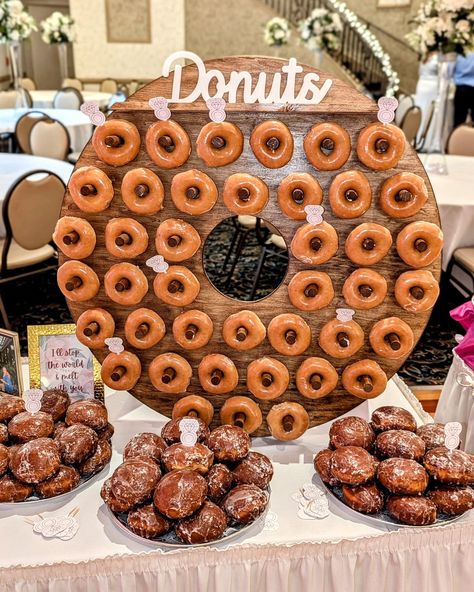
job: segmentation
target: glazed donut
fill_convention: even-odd
[[[331,259],[336,253],[338,249],[338,236],[334,227],[324,221],[316,226],[308,223],[303,225],[298,228],[291,242],[291,251],[296,258],[304,263],[312,265],[317,265],[325,263]]]
[[[72,199],[78,208],[84,212],[93,213],[98,213],[103,211],[109,207],[114,195],[114,191],[112,183],[106,173],[94,166],[88,166],[77,169],[71,176],[68,185],[69,191]]]
[[[437,509],[435,503],[426,497],[420,496],[390,496],[387,501],[386,508],[389,515],[399,522],[413,526],[424,526],[432,524],[436,521],[437,515]]]
[[[166,332],[165,324],[161,317],[153,310],[145,308],[139,308],[129,314],[125,322],[125,336],[129,344],[136,349],[143,350],[151,348],[162,340]]]
[[[206,425],[210,425],[214,415],[214,409],[211,403],[203,397],[196,395],[189,395],[180,399],[174,404],[172,412],[172,418],[174,419],[186,416],[196,417],[204,421]]]
[[[214,394],[224,394],[230,392],[235,389],[238,383],[238,371],[233,361],[229,358],[222,354],[209,354],[204,357],[199,364],[198,371],[199,380],[202,387],[205,391]]]
[[[372,413],[371,420],[371,424],[376,433],[391,430],[402,430],[415,432],[417,429],[417,424],[415,419],[410,412],[403,408],[395,406],[383,406],[378,408]]]
[[[248,397],[242,396],[233,396],[226,400],[220,410],[220,418],[222,424],[235,425],[240,427],[250,434],[257,430],[262,425],[262,414],[259,405]]]
[[[272,463],[266,455],[251,450],[248,455],[235,466],[232,471],[236,484],[252,484],[262,489],[266,489],[272,479],[274,472]]]
[[[251,443],[248,433],[242,428],[236,425],[221,425],[211,431],[207,446],[214,452],[216,462],[238,462],[248,456]]]
[[[190,382],[192,374],[192,369],[189,363],[181,356],[175,353],[167,352],[159,355],[153,359],[149,367],[148,374],[153,385],[159,392],[172,393],[177,393],[186,392]]]
[[[401,259],[409,266],[417,269],[430,265],[437,259],[441,252],[443,244],[443,234],[441,230],[437,225],[423,221],[417,221],[409,224],[402,229],[398,235],[396,241],[396,245],[397,251]]]
[[[423,462],[425,469],[433,480],[444,484],[455,485],[474,485],[474,456],[462,450],[450,450],[443,446],[438,448],[434,448],[428,451],[425,456]]]
[[[333,214],[339,218],[346,219],[351,219],[360,217],[370,208],[372,199],[372,191],[368,179],[361,171],[351,170],[339,174],[333,180],[329,189],[329,201]]]
[[[205,163],[208,167],[220,167],[230,164],[239,158],[242,152],[244,139],[242,132],[237,126],[229,122],[210,122],[203,126],[199,133],[196,143],[196,147],[198,155]]]
[[[355,264],[365,266],[370,266],[375,264],[382,260],[388,253],[392,244],[392,238],[390,230],[383,226],[375,223],[363,223],[352,230],[348,236],[345,243],[345,252],[348,258]]]
[[[176,122],[172,120],[157,121],[148,128],[145,139],[147,152],[149,156],[158,167],[165,169],[171,169],[180,167],[187,161],[191,153],[191,145],[189,137],[185,130]]]
[[[445,440],[446,435],[444,429],[445,424],[439,423],[433,423],[427,424],[421,426],[416,429],[416,433],[425,443],[427,451],[437,447],[444,446]]]
[[[410,326],[404,321],[397,317],[390,317],[381,320],[375,323],[372,328],[369,335],[369,339],[371,346],[375,353],[381,357],[389,359],[396,359],[407,356],[414,347],[414,335]]]
[[[113,218],[108,221],[105,230],[105,245],[108,252],[115,257],[124,259],[135,258],[145,252],[148,246],[148,234],[144,226],[132,218]]]
[[[226,495],[222,502],[222,508],[226,513],[231,524],[250,524],[259,516],[264,512],[268,504],[269,494],[256,486],[251,484],[243,484],[235,487]]]
[[[269,197],[269,192],[268,187],[260,178],[244,173],[237,173],[228,177],[225,181],[223,191],[223,202],[230,211],[240,215],[253,215],[257,214],[263,210],[267,204]]]
[[[298,315],[290,313],[283,313],[273,318],[268,325],[268,338],[271,345],[275,350],[284,355],[291,356],[300,355],[306,351],[311,343],[311,329],[304,319]]]
[[[428,198],[428,191],[424,180],[419,176],[415,174],[407,172],[401,172],[387,179],[382,186],[379,201],[381,209],[388,215],[394,218],[407,218],[416,214],[425,204]]]
[[[181,442],[181,430],[180,426],[182,417],[178,417],[167,422],[163,427],[161,431],[161,436],[160,440],[163,440],[166,445],[176,444]],[[198,427],[196,431],[197,438],[197,442],[208,445],[207,443],[210,433],[209,429],[204,421],[198,418],[195,412],[186,418],[192,417],[196,420]]]
[[[70,300],[76,302],[81,302],[89,300],[95,297],[99,290],[100,283],[97,275],[94,270],[84,263],[80,261],[69,260],[65,262],[58,268],[57,276],[58,286],[65,297]]]
[[[273,437],[279,440],[286,441],[294,440],[302,436],[309,426],[309,415],[303,406],[294,402],[286,402],[272,406],[267,415],[267,423],[270,431]]]
[[[189,350],[194,350],[205,346],[211,340],[213,333],[213,323],[210,317],[205,313],[199,310],[190,310],[183,312],[174,319],[172,330],[175,341],[183,348]]]
[[[180,219],[173,218],[169,218],[161,223],[156,231],[155,246],[158,253],[163,256],[166,260],[174,263],[183,261],[190,258],[197,252],[201,245],[201,239],[197,230],[190,224]]]
[[[343,296],[347,305],[356,309],[367,310],[380,305],[385,299],[387,292],[387,281],[382,275],[368,268],[361,268],[354,271],[345,281],[342,290]]]
[[[68,216],[59,219],[56,225],[53,235],[53,239],[56,244],[65,255],[72,259],[84,259],[90,256],[94,250],[96,245],[96,234],[90,223],[86,219]]]
[[[372,483],[353,487],[346,485],[342,485],[343,500],[347,505],[356,511],[367,514],[375,514],[382,511],[384,506],[384,496],[376,484]]]
[[[190,270],[183,266],[170,266],[166,272],[157,274],[153,284],[154,291],[156,296],[165,303],[171,306],[183,307],[192,303],[198,296],[200,289],[200,284],[197,278]]]
[[[373,457],[366,449],[356,446],[344,446],[336,449],[333,453],[331,459],[331,473],[337,480],[344,484],[354,486],[358,486],[370,481],[374,478],[376,471],[376,464]]]
[[[113,166],[122,166],[134,160],[139,153],[141,141],[140,134],[135,125],[129,121],[117,119],[111,119],[96,128],[92,137],[92,144],[99,159],[106,164]]]
[[[285,392],[289,384],[289,373],[287,368],[283,363],[276,359],[269,357],[266,357],[254,360],[247,366],[247,388],[253,395],[259,399],[266,400],[272,400],[277,398]]]
[[[148,281],[146,277],[139,267],[129,263],[124,262],[112,265],[104,277],[104,286],[107,296],[116,303],[127,306],[138,304],[144,297],[148,290]]]
[[[304,150],[307,158],[312,165],[317,169],[325,171],[332,171],[340,168],[348,161],[351,151],[351,142],[348,132],[340,126],[334,123],[321,123],[313,126],[305,137],[304,142]]]
[[[113,337],[115,330],[115,322],[113,316],[106,310],[99,308],[94,308],[85,311],[79,317],[76,324],[76,337],[80,342],[91,349],[97,349],[105,347],[105,339]]]
[[[121,190],[122,200],[129,210],[140,215],[152,215],[157,213],[163,208],[164,192],[163,184],[157,175],[147,168],[141,167],[129,171],[124,175],[121,186]]]
[[[311,357],[304,360],[298,368],[296,372],[296,385],[300,394],[309,399],[315,399],[323,397],[329,394],[335,389],[338,382],[338,374],[335,368],[326,360],[322,358]]]
[[[267,168],[280,168],[287,164],[292,158],[294,144],[292,134],[286,125],[280,121],[268,120],[259,124],[252,130],[250,138],[250,145],[255,156],[260,163]]]
[[[163,452],[161,458],[161,462],[166,472],[177,470],[190,469],[204,475],[208,472],[213,463],[214,457],[213,453],[206,445],[199,443],[189,446],[178,442],[166,448]]]
[[[357,143],[357,155],[360,161],[366,166],[371,169],[379,171],[390,169],[396,166],[404,154],[406,141],[404,133],[399,127],[390,124],[374,123],[364,128],[360,133]]]
[[[336,478],[332,476],[331,463],[332,460],[333,450],[329,449],[324,449],[319,451],[316,455],[313,460],[314,467],[316,471],[320,477],[322,481],[332,487],[340,486],[341,484]]]
[[[312,311],[319,310],[328,306],[332,301],[334,297],[334,290],[331,278],[327,273],[313,270],[307,270],[296,273],[290,281],[288,285],[288,293],[289,299],[292,305],[297,308],[304,311]]]
[[[430,310],[434,305],[439,295],[439,286],[432,273],[426,270],[408,271],[401,274],[396,280],[394,293],[397,303],[405,310],[411,313],[420,313]]]
[[[211,210],[214,206],[218,198],[218,190],[213,180],[203,172],[196,169],[191,169],[174,176],[171,183],[171,197],[176,208],[181,211],[194,216],[201,215]]]
[[[381,461],[377,470],[377,477],[381,484],[393,494],[406,495],[422,495],[425,491],[429,482],[428,474],[421,464],[411,459],[394,457]]]
[[[207,475],[208,491],[208,498],[213,502],[218,503],[221,501],[225,494],[229,492],[234,482],[234,474],[223,464],[215,464],[210,469]]]
[[[307,173],[292,173],[284,178],[279,185],[277,194],[279,206],[282,212],[288,217],[295,220],[306,220],[305,206],[310,205],[321,205],[323,198],[323,193],[320,184],[314,177]]]
[[[329,446],[333,449],[350,446],[362,447],[371,453],[375,440],[375,434],[372,428],[368,422],[362,418],[355,416],[350,416],[337,419],[332,423],[329,432]]]
[[[231,315],[225,319],[222,329],[222,335],[225,342],[229,347],[240,351],[252,349],[256,347],[265,339],[266,333],[265,326],[256,313],[248,310],[244,310]]]
[[[363,399],[368,399],[373,398],[379,395],[385,390],[387,382],[387,377],[385,373],[375,361],[368,359],[364,359],[349,365],[344,368],[342,375],[342,385],[350,394]]]
[[[220,539],[227,528],[227,515],[219,506],[208,500],[205,500],[201,508],[196,513],[189,517],[179,521],[175,528],[175,534],[182,542],[188,545],[208,543]]]
[[[364,331],[358,323],[352,320],[348,321],[341,321],[337,319],[333,319],[324,325],[321,329],[318,342],[321,348],[325,353],[334,358],[341,359],[351,357],[360,350],[364,343]]]
[[[421,463],[426,449],[424,441],[412,431],[404,430],[389,430],[378,434],[375,446],[377,457],[381,459],[390,458],[394,457],[411,459]]]
[[[449,515],[459,515],[473,508],[474,508],[474,490],[470,487],[457,487],[438,485],[427,492],[427,496],[436,506],[439,512]]]
[[[136,384],[141,374],[141,364],[139,358],[134,354],[127,351],[118,354],[112,353],[108,354],[102,363],[101,372],[101,377],[104,383],[111,388],[118,391],[126,391],[132,389]]]

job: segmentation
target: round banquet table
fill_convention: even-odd
[[[93,127],[89,119],[85,114],[78,110],[45,108],[40,110],[51,118],[59,121],[67,128],[70,138],[72,151],[81,153],[91,136]],[[39,109],[0,109],[0,133],[13,133],[18,119],[28,111],[36,111]]]
[[[39,169],[51,171],[56,173],[66,185],[73,170],[73,165],[67,162],[53,159],[23,154],[0,154],[0,212],[3,201],[9,189],[15,181],[28,172]],[[0,215],[0,238],[5,237],[5,225],[2,217]]]
[[[33,108],[51,108],[53,105],[53,101],[54,97],[58,91],[56,90],[35,90],[29,92],[33,100]],[[100,108],[106,108],[112,95],[109,93],[94,91],[81,91],[84,101],[94,101],[98,103]]]
[[[298,441],[278,444],[268,438],[254,438],[253,448],[269,455],[275,464],[269,510],[264,521],[253,526],[242,537],[209,547],[165,551],[134,540],[112,523],[99,495],[101,484],[120,462],[123,449],[130,436],[143,431],[158,432],[167,419],[143,405],[126,393],[113,393],[106,388],[106,401],[115,432],[112,442],[114,450],[110,468],[95,477],[88,488],[57,502],[51,500],[34,507],[0,510],[0,590],[28,592],[127,591],[169,590],[175,592],[286,592],[290,590],[320,590],[326,592],[460,592],[471,588],[474,577],[474,511],[469,512],[457,522],[445,527],[404,529],[370,524],[362,514],[356,518],[330,501],[330,515],[320,520],[304,520],[297,517],[297,505],[290,496],[314,478],[312,459],[317,451],[327,446],[329,423],[310,429]],[[381,396],[374,400],[365,401],[351,413],[368,419],[375,408],[388,404],[402,406],[414,414],[419,424],[430,420],[406,386],[395,376]],[[44,539],[33,531],[30,519],[66,515],[77,507],[80,526],[75,538],[65,542],[55,539]]]
[[[440,212],[441,224],[444,235],[443,262],[443,268],[445,271],[453,253],[457,248],[474,246],[474,186],[473,181],[474,157],[451,155],[446,155],[448,175],[429,174],[429,176]],[[420,157],[423,163],[426,159],[427,155],[423,153]]]

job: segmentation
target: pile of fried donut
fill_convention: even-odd
[[[223,537],[228,526],[246,525],[251,523],[263,513],[269,501],[268,487],[273,475],[272,463],[265,455],[250,450],[251,441],[247,433],[239,426],[222,425],[210,432],[205,422],[198,418],[197,441],[193,446],[181,443],[180,423],[183,418],[170,420],[163,428],[160,435],[148,432],[138,434],[132,438],[124,448],[123,462],[105,482],[101,491],[101,497],[112,512],[119,515],[134,534],[147,539],[155,539],[174,532],[178,540],[185,544],[199,544],[212,542]]]
[[[44,391],[41,401],[41,409],[35,413],[26,411],[24,400],[19,397],[5,394],[0,396],[0,503],[24,502],[29,499],[51,498],[71,491],[77,487],[81,481],[99,472],[109,463],[112,452],[110,441],[114,431],[113,427],[109,422],[106,408],[99,400],[87,399],[71,403],[69,395],[61,389],[51,389]]]
[[[329,448],[319,451],[314,460],[315,469],[324,483],[349,507],[364,514],[379,514],[385,511],[395,522],[415,526],[433,525],[440,515],[456,516],[474,508],[474,456],[460,450],[450,450],[444,446],[445,440],[444,424],[434,423],[418,427],[414,418],[406,409],[392,406],[383,406],[373,412],[370,423],[359,417],[351,416],[334,421],[329,432]]]

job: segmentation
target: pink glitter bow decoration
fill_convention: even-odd
[[[379,106],[378,117],[377,115],[379,121],[386,124],[391,123],[395,118],[395,112],[398,106],[398,100],[394,97],[381,97],[378,101],[378,108]]]
[[[123,352],[124,350],[123,341],[121,338],[117,337],[113,337],[109,338],[105,338],[104,342],[108,347],[109,351],[112,353],[118,354]]]
[[[157,255],[150,258],[145,262],[147,266],[152,268],[155,273],[166,273],[169,268],[169,264],[165,261],[163,256]]]
[[[304,207],[305,214],[307,214],[306,219],[309,224],[314,225],[320,225],[323,221],[323,216],[324,210],[323,206],[317,205],[308,205]]]
[[[168,106],[168,101],[164,96],[160,96],[149,99],[149,104],[154,110],[154,114],[156,118],[162,121],[168,121],[171,117],[171,112]]]
[[[92,124],[96,126],[101,126],[106,120],[105,114],[100,111],[98,102],[92,101],[85,101],[81,106],[79,110],[87,116],[88,116]]]
[[[223,98],[219,97],[213,97],[206,101],[206,105],[209,110],[209,116],[212,121],[218,123],[223,122],[226,118],[226,114],[225,110],[226,102]]]

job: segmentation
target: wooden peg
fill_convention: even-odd
[[[65,285],[66,289],[66,290],[70,292],[80,287],[83,283],[81,278],[77,276],[75,276],[68,280]]]
[[[68,245],[75,244],[79,241],[80,237],[80,235],[74,230],[69,233],[64,235],[62,240],[65,245]]]
[[[138,327],[135,333],[135,335],[137,339],[141,339],[145,338],[148,333],[150,329],[150,327],[147,323],[143,323],[138,326]]]
[[[175,145],[173,139],[168,135],[163,135],[158,139],[158,143],[165,151],[170,153],[171,152],[175,149]]]
[[[292,192],[292,198],[295,203],[299,205],[301,205],[304,201],[304,191],[300,188],[294,188]]]
[[[171,235],[168,239],[167,241],[168,245],[169,246],[173,248],[177,247],[181,242],[181,237],[177,235]]]
[[[418,286],[413,286],[415,287],[410,288],[410,293],[416,300],[420,300],[424,297],[425,293],[424,289]]]
[[[196,410],[192,409],[187,412],[187,416],[192,417],[198,418],[199,416]]]
[[[215,386],[219,385],[221,381],[224,376],[224,374],[221,370],[216,368],[212,371],[211,376],[211,383]]]
[[[421,253],[426,251],[428,248],[428,244],[426,240],[420,238],[415,240],[414,245],[416,250]]]
[[[114,148],[118,147],[123,144],[123,139],[116,135],[108,135],[107,137],[106,135],[104,142],[106,146],[110,148]]]
[[[262,375],[261,380],[263,386],[267,388],[270,387],[274,380],[272,374],[268,372],[264,372]]]
[[[115,285],[115,290],[119,292],[122,292],[130,289],[131,287],[131,283],[129,279],[127,278],[121,278]]]
[[[375,247],[375,240],[369,237],[363,240],[362,245],[363,249],[370,251],[374,249]]]
[[[178,280],[172,280],[168,285],[168,292],[172,293],[173,294],[179,292],[183,292],[184,288],[183,284]]]
[[[167,367],[163,372],[161,379],[164,384],[169,384],[176,376],[176,372],[174,368],[170,367]]]
[[[86,197],[90,195],[94,195],[98,192],[97,191],[94,185],[90,184],[86,184],[81,187],[80,192],[81,195]]]
[[[242,326],[237,329],[236,336],[237,341],[242,342],[247,338],[248,334],[248,332],[246,328]]]
[[[304,289],[304,293],[306,297],[310,298],[314,298],[318,293],[319,292],[319,288],[317,284],[311,283]]]
[[[339,332],[336,337],[338,343],[341,347],[345,348],[349,347],[350,343],[350,340],[348,334],[344,332]]]
[[[321,375],[317,373],[313,373],[310,377],[309,381],[311,385],[311,387],[315,390],[320,390],[322,386],[322,381],[323,379]]]
[[[389,142],[385,139],[379,138],[381,139],[376,140],[375,145],[375,149],[377,153],[382,154],[387,152],[389,148]]]
[[[286,432],[290,432],[293,430],[294,422],[294,417],[290,415],[287,415],[283,417],[282,422],[283,427],[285,431]]]
[[[322,151],[331,152],[334,150],[335,145],[334,141],[330,138],[327,138],[323,139],[320,145],[320,147]]]
[[[226,142],[224,138],[220,136],[216,136],[211,139],[211,143],[212,147],[218,150],[222,149],[226,146]]]
[[[388,341],[389,344],[394,351],[398,351],[401,347],[401,343],[399,335],[395,333],[390,333],[385,336],[385,340]]]
[[[114,243],[118,246],[121,246],[128,245],[132,243],[132,237],[128,234],[124,232],[117,236]]]
[[[245,423],[246,417],[246,416],[243,412],[240,412],[236,413],[233,419],[233,421],[234,425],[243,428]]]
[[[198,187],[192,186],[187,188],[185,194],[188,199],[196,199],[199,197],[200,193],[200,191]]]
[[[238,189],[237,194],[238,197],[240,201],[247,202],[250,200],[250,190],[246,187],[242,187]]]
[[[280,141],[277,137],[271,136],[266,142],[266,146],[272,151],[276,151],[280,146]]]
[[[396,202],[408,202],[412,200],[413,199],[413,195],[409,190],[403,189],[397,193],[394,198]]]
[[[363,297],[367,298],[371,296],[373,292],[373,288],[370,286],[366,284],[364,284],[358,287],[359,292]]]
[[[115,382],[119,381],[126,373],[126,368],[123,366],[117,366],[113,371],[111,374],[111,379]]]
[[[353,189],[348,189],[345,193],[345,199],[350,202],[352,202],[356,201],[359,197],[359,195],[357,191]]]
[[[364,392],[368,393],[372,392],[373,388],[373,382],[371,377],[367,375],[363,375],[358,378],[358,379],[361,384],[364,391]]]
[[[135,187],[134,191],[137,196],[137,197],[142,198],[149,194],[149,187],[145,184],[140,184]]]
[[[290,329],[285,334],[285,341],[290,345],[291,345],[295,344],[297,339],[297,335],[295,331]]]
[[[84,328],[83,333],[85,336],[89,337],[95,334],[99,333],[100,327],[100,326],[97,322],[93,321],[92,321]]]
[[[193,340],[198,332],[198,330],[199,330],[197,326],[193,324],[189,324],[186,329],[185,331],[185,335],[186,339],[191,340]]]
[[[322,241],[319,237],[315,237],[311,239],[310,244],[310,248],[314,251],[319,251],[322,246]]]

